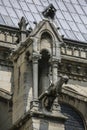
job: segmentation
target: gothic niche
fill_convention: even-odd
[[[48,51],[46,50],[42,50],[41,53],[42,57],[39,61],[38,75],[39,79],[38,77],[39,82],[38,80],[39,85],[38,89],[39,87],[39,95],[43,93],[43,91],[44,93],[46,89],[47,91],[47,87],[48,88],[50,84],[49,75],[49,71],[50,65],[49,61],[50,55]]]
[[[49,74],[50,76],[49,72],[50,74],[49,70],[50,72],[50,65],[49,60],[51,55],[52,49],[51,50],[52,46],[52,39],[51,35],[47,32],[44,32],[41,36],[40,46],[41,52],[40,50],[41,58],[39,61],[38,72],[38,78],[39,82],[38,80],[38,85],[39,91],[38,89],[39,95],[40,96],[46,89],[47,91],[48,86],[49,88],[50,83],[49,76],[50,78]]]
[[[52,43],[53,41],[51,36],[48,32],[44,32],[41,36],[40,46],[40,50],[46,49],[47,50],[51,53]]]

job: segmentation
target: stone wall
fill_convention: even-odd
[[[11,89],[12,85],[12,68],[8,66],[2,65],[0,65],[0,88],[8,91],[9,92],[11,92],[12,87]]]
[[[56,117],[52,117],[48,114],[50,116],[46,117],[45,116],[47,115],[45,115],[41,117],[40,116],[38,112],[38,116],[31,116],[25,119],[23,124],[23,122],[21,123],[19,123],[19,125],[11,130],[17,130],[15,129],[20,130],[64,130],[64,125],[65,119],[58,117],[54,118]]]
[[[31,64],[27,62],[24,58],[25,55],[23,53],[18,59],[16,63],[14,63],[14,89],[13,104],[13,123],[15,122],[23,116],[26,111],[28,111],[30,107],[30,103],[32,95],[32,68]]]
[[[10,128],[12,124],[12,114],[9,108],[8,103],[9,102],[4,102],[0,101],[0,129],[3,130],[8,130],[8,128]]]

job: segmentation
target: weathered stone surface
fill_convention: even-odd
[[[3,66],[0,68],[0,88],[1,88],[8,91],[9,92],[11,92],[12,87],[11,89],[12,85],[12,69],[10,68],[9,70],[9,67]]]
[[[21,55],[20,56],[17,61],[14,65],[14,84],[15,88],[13,100],[13,123],[17,121],[17,120],[21,118],[22,114],[23,116],[25,112],[26,114],[26,111],[28,111],[30,107],[30,102],[32,98],[32,69],[30,64],[29,66],[29,63],[24,59],[25,53]]]
[[[6,130],[10,128],[12,124],[12,112],[10,111],[9,110],[8,102],[1,102],[0,100],[0,129],[2,130]]]
[[[68,82],[75,85],[75,83],[82,84],[86,84],[83,86],[87,86],[85,81],[81,79],[87,78],[87,77],[85,72],[87,60],[82,59],[86,57],[86,52],[79,52],[79,50],[73,50],[73,45],[72,48],[62,47],[62,55],[61,57],[60,50],[60,44],[63,43],[63,39],[61,37],[57,32],[55,26],[53,26],[52,22],[48,21],[49,20],[45,20],[37,26],[39,27],[35,29],[30,35],[30,36],[32,40],[31,44],[28,38],[27,42],[19,45],[18,50],[15,51],[16,54],[13,55],[14,67],[14,85],[13,106],[13,124],[19,120],[19,119],[22,121],[25,114],[27,118],[26,112],[31,112],[31,113],[24,123],[24,124],[19,123],[18,125],[21,126],[17,129],[22,130],[36,130],[34,129],[41,130],[63,130],[65,129],[64,124],[65,119],[63,115],[62,115],[60,111],[60,106],[58,110],[58,111],[52,113],[44,110],[38,105],[40,102],[36,105],[34,101],[37,101],[38,97],[45,90],[45,86],[47,89],[50,83],[46,80],[50,80],[50,76],[52,80],[52,83],[55,83],[62,73],[62,75],[63,75],[67,74],[71,80],[73,76],[73,79]],[[80,93],[76,93],[73,91],[63,90],[58,101],[62,102],[67,103],[75,108],[78,112],[79,113],[80,112],[85,123],[84,124],[86,123],[87,117],[87,112],[86,107],[87,101],[82,99],[84,95]],[[40,65],[41,60],[40,58],[44,59],[43,56],[42,51],[45,50],[47,51],[49,55],[48,61],[45,60],[42,62],[43,66],[38,66],[38,64]],[[44,62],[49,63],[45,74],[45,66]],[[34,107],[30,109],[30,103],[32,99],[33,101],[33,105]],[[62,62],[58,69],[58,65],[61,59],[62,57]],[[33,114],[35,111],[39,113],[34,113],[36,117],[32,118]],[[26,59],[26,54],[29,50],[29,54]],[[10,78],[5,78],[7,79],[3,79],[3,81],[7,80]],[[41,92],[38,96],[38,91],[40,91],[41,89]],[[57,106],[56,103],[54,108]],[[42,55],[39,57],[37,56]],[[42,82],[42,84],[39,83]],[[36,36],[36,41],[35,39]],[[37,42],[36,44],[34,43]],[[39,72],[37,71],[40,70]],[[35,109],[33,108],[36,107]]]

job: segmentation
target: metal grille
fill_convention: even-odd
[[[65,104],[61,104],[61,112],[68,117],[67,121],[65,123],[65,130],[85,130],[84,127],[83,121],[80,116],[77,112],[73,110],[74,109],[69,106]]]

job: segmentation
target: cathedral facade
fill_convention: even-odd
[[[28,24],[25,17],[21,17],[21,18],[18,24],[18,28],[13,27],[4,25],[0,25],[0,76],[0,110],[1,108],[0,115],[0,129],[3,130],[63,130],[87,130],[87,70],[87,44],[86,42],[74,39],[66,38],[62,35],[60,35],[60,28],[55,25],[56,8],[51,4],[45,8],[42,13],[43,19],[39,22],[34,22],[34,28],[27,29]]]

